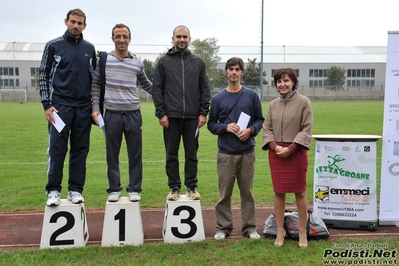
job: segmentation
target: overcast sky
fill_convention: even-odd
[[[111,44],[111,29],[117,23],[124,23],[130,27],[132,35],[132,44],[156,44],[169,46],[174,27],[183,23],[190,29],[192,39],[216,38],[219,45],[239,45],[260,46],[261,36],[261,10],[262,0],[112,0],[93,0],[71,1],[47,0],[1,0],[0,31],[0,42],[45,42],[63,34],[66,29],[64,22],[67,12],[74,8],[81,8],[87,15],[87,27],[83,33],[85,38],[94,44]],[[399,0],[288,0],[280,1],[264,0],[264,16],[263,39],[266,46],[387,46],[387,31],[399,31]]]

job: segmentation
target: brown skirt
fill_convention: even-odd
[[[274,192],[279,193],[298,193],[306,191],[306,179],[308,164],[308,159],[307,150],[300,147],[298,147],[295,151],[286,158],[279,158],[273,150],[269,149],[269,164],[270,168]],[[289,146],[289,144],[278,144],[284,147]]]

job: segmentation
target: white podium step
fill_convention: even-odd
[[[193,200],[189,199],[187,195],[181,195],[178,201],[166,201],[166,206],[164,220],[163,231],[164,243],[181,243],[193,241],[198,241],[205,240],[205,236],[202,215],[200,200]]]
[[[106,207],[105,212],[101,246],[113,246],[136,245],[142,245],[144,241],[144,235],[140,207],[139,202],[131,202],[128,197],[121,197],[118,202],[106,202]]]
[[[79,204],[74,204],[66,199],[60,199],[60,206],[46,206],[43,221],[40,248],[61,248],[80,247],[84,247],[88,241],[89,235],[85,209],[83,203]]]

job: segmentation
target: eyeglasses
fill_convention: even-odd
[[[130,39],[130,36],[126,35],[117,35],[113,36],[113,38],[118,40],[123,39]]]

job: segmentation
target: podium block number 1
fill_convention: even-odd
[[[120,209],[120,211],[114,216],[114,220],[116,221],[119,220],[119,241],[125,241],[125,236],[126,218],[126,209]]]
[[[142,224],[140,206],[138,202],[131,202],[128,197],[121,197],[118,202],[106,202],[105,214],[104,218],[103,231],[101,243],[101,246],[113,246],[136,245],[141,245],[144,241],[144,236]]]

